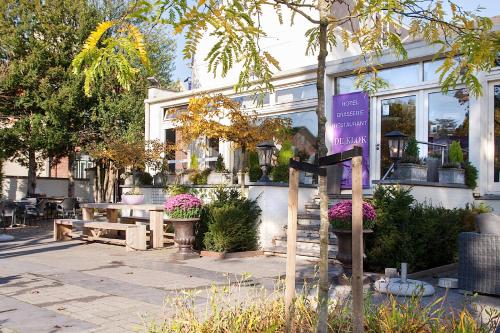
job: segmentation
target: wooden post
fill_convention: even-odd
[[[362,206],[363,202],[362,191],[362,156],[357,156],[352,158],[352,285],[353,317],[353,333],[360,333],[364,331],[363,316],[363,219]]]
[[[92,221],[94,218],[94,208],[89,208],[85,207],[87,208],[82,208],[82,210],[83,220],[88,221]]]
[[[289,186],[288,209],[287,241],[286,285],[285,296],[285,320],[286,325],[285,328],[286,332],[294,332],[293,321],[294,312],[293,301],[295,294],[296,262],[296,248],[297,226],[298,195],[299,175],[299,171],[293,168],[289,168]]]
[[[117,223],[118,219],[118,210],[116,209],[107,209],[106,212],[108,222],[113,223]]]
[[[159,211],[150,211],[150,231],[152,234],[152,245],[151,243],[152,248],[161,248],[164,246],[163,241],[163,210]]]
[[[316,332],[319,333],[327,333],[328,325],[327,326],[328,314],[329,282],[328,273],[328,256],[329,234],[328,206],[327,183],[327,179],[326,175],[319,175],[318,180],[319,185],[320,209],[320,228],[319,232],[320,242],[319,282],[318,289],[318,322]]]

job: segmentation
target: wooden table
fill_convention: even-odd
[[[106,213],[108,222],[114,223],[118,222],[118,211],[124,209],[138,210],[145,211],[149,211],[150,226],[150,230],[152,233],[152,248],[159,248],[163,247],[163,219],[164,209],[163,205],[153,204],[144,204],[132,205],[121,203],[86,203],[81,205],[83,216],[83,220],[92,221],[94,217],[94,209],[106,209]]]

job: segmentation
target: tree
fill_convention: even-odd
[[[273,139],[281,143],[288,135],[291,124],[289,118],[270,117],[262,118],[258,118],[256,113],[241,111],[240,104],[225,96],[219,94],[214,96],[208,95],[194,97],[190,99],[186,110],[182,110],[172,109],[167,111],[171,115],[176,115],[173,119],[182,138],[184,145],[189,144],[200,137],[217,138],[233,143],[235,148],[241,148],[243,159],[240,172],[243,172],[247,165],[247,153],[254,150],[258,144],[264,141]],[[243,176],[240,186],[243,194],[245,185]]]
[[[80,127],[76,120],[82,107],[82,85],[78,83],[83,79],[70,74],[69,67],[77,49],[100,20],[94,8],[84,0],[21,1],[7,0],[0,4],[0,94],[0,114],[17,119],[13,125],[2,129],[0,137],[6,148],[6,156],[28,167],[28,197],[35,193],[37,171],[45,158],[49,155],[59,156],[73,151],[76,142],[74,134]]]
[[[317,148],[320,157],[327,153],[325,142],[325,70],[327,53],[340,43],[346,47],[352,44],[358,45],[360,62],[357,84],[368,92],[382,87],[385,83],[376,76],[379,59],[387,49],[403,60],[408,56],[399,31],[404,31],[408,39],[422,39],[428,43],[441,46],[435,57],[443,56],[445,60],[439,70],[443,91],[464,83],[474,95],[481,95],[481,86],[476,76],[476,72],[487,71],[493,66],[495,54],[499,49],[498,36],[490,31],[492,24],[488,18],[478,16],[477,12],[467,12],[450,1],[446,2],[450,10],[446,12],[443,1],[425,0],[333,0],[300,0],[296,1],[282,0],[231,0],[222,2],[215,0],[201,0],[194,4],[179,0],[158,0],[154,2],[140,2],[123,20],[127,23],[117,22],[103,23],[100,28],[105,30],[117,25],[127,29],[131,20],[158,20],[172,25],[177,33],[184,33],[186,38],[184,57],[192,58],[196,52],[198,43],[207,35],[213,36],[215,41],[206,58],[209,64],[209,71],[225,76],[236,64],[241,64],[242,70],[235,90],[272,90],[271,78],[274,70],[279,69],[279,63],[272,55],[260,49],[259,39],[267,34],[260,25],[265,10],[272,12],[280,23],[284,23],[284,14],[291,14],[291,25],[295,16],[301,16],[311,23],[311,27],[306,34],[308,53],[314,53],[318,55],[317,82],[318,104],[317,108],[318,126]],[[321,195],[321,259],[319,297],[319,315],[318,332],[326,332],[327,302],[328,298],[327,261],[328,221],[327,217],[328,197]],[[101,48],[95,43],[87,43],[89,49],[80,59],[89,82],[97,80],[110,65],[102,62],[93,52],[105,55],[109,50],[105,45]],[[120,67],[128,71],[121,76],[126,79],[133,77],[135,69],[126,58],[119,58]],[[326,179],[319,176],[319,192],[326,193]],[[136,38],[132,30],[122,36],[132,41]],[[139,58],[137,47],[130,55]],[[355,331],[363,329],[358,321]]]

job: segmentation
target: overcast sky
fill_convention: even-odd
[[[479,6],[484,8],[481,15],[490,17],[493,16],[500,15],[500,0],[454,0],[454,4],[455,3],[461,6],[466,10],[474,10]],[[173,76],[174,80],[179,80],[182,82],[188,77],[190,76],[190,71],[188,67],[189,61],[182,58],[182,50],[184,46],[184,39],[182,35],[177,35],[176,38],[177,43],[176,58],[175,62],[176,68]]]

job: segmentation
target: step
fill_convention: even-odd
[[[319,214],[302,213],[298,213],[297,216],[297,221],[298,225],[320,225],[320,218]]]
[[[272,255],[286,257],[287,249],[286,247],[282,246],[275,246],[268,248],[264,249],[264,253],[267,255]],[[311,260],[319,260],[319,251],[317,252],[305,251],[301,249],[297,249],[296,253],[297,257],[306,259]],[[331,259],[335,259],[336,253],[337,251],[330,250],[328,253],[328,258]]]
[[[320,245],[319,240],[315,242],[313,241],[301,241],[297,240],[296,247],[297,251],[304,251],[304,252],[308,251],[312,253],[317,253],[319,257],[320,248]],[[280,239],[274,239],[274,242],[275,246],[287,248],[287,240],[282,238],[278,238]],[[334,244],[334,242],[330,242],[328,246],[329,251],[337,251],[337,249],[336,240]]]

